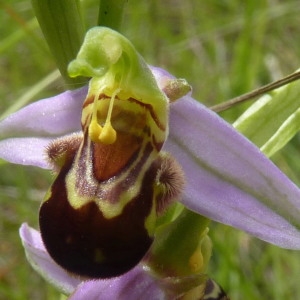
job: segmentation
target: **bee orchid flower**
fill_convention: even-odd
[[[128,266],[106,266],[110,255],[104,244],[93,246],[92,263],[100,264],[104,269],[94,270],[90,266],[77,276],[72,275],[84,267],[75,259],[68,260],[68,253],[61,253],[69,244],[84,252],[82,241],[77,241],[82,225],[74,236],[67,232],[62,245],[55,239],[63,226],[50,229],[48,215],[56,215],[62,208],[71,221],[74,212],[90,205],[91,201],[90,194],[99,198],[98,185],[94,183],[93,171],[99,183],[108,182],[100,191],[114,197],[116,191],[122,200],[122,205],[96,203],[105,217],[90,226],[110,226],[108,220],[118,217],[127,202],[140,191],[145,199],[149,193],[161,201],[150,207],[143,221],[146,228],[137,233],[145,244],[142,253],[150,247],[154,229],[151,224],[154,214],[172,198],[176,198],[188,209],[215,221],[230,225],[270,243],[289,249],[300,249],[300,191],[259,149],[216,114],[192,98],[186,83],[175,78],[161,68],[149,67],[133,52],[127,41],[107,29],[92,30],[87,51],[83,48],[74,63],[70,64],[70,74],[75,75],[92,76],[89,86],[35,102],[8,117],[0,122],[0,157],[12,163],[35,166],[47,169],[58,169],[59,174],[46,196],[40,212],[40,224],[43,242],[39,233],[25,224],[19,230],[29,261],[41,274],[67,294],[73,293],[70,299],[84,299],[88,292],[90,299],[105,299],[118,298],[119,292],[131,299],[139,299],[142,293],[144,299],[160,299],[171,290],[167,283],[163,286],[142,264],[137,264],[143,255],[137,253],[137,259],[131,257],[132,248],[124,261],[134,259]],[[100,164],[94,157],[94,153],[109,154],[114,160],[114,166]],[[103,35],[110,46],[108,53],[104,47],[99,58],[98,53],[99,49],[94,33]],[[58,193],[65,199],[72,199],[67,209],[59,203],[51,207]],[[144,179],[157,185],[153,190],[144,185]],[[112,189],[112,181],[115,185],[121,182],[126,188]],[[111,144],[116,145],[119,152],[108,150]],[[103,279],[85,280],[93,274]],[[97,167],[93,168],[87,162],[91,158]],[[91,235],[90,242],[98,239],[98,235]],[[172,160],[168,155],[160,154],[161,150],[173,156]],[[94,212],[96,206],[92,206],[88,213]],[[82,192],[78,194],[77,187],[82,187]],[[178,171],[177,164],[181,166],[182,171]],[[123,170],[119,178],[118,169]],[[175,174],[175,181],[169,178]],[[110,240],[104,235],[106,243]],[[86,176],[83,182],[79,179]]]

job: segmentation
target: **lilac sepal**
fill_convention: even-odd
[[[33,103],[16,112],[0,122],[0,154],[1,158],[12,163],[27,165],[32,165],[47,169],[51,168],[46,159],[45,152],[45,148],[53,138],[65,135],[80,130],[80,119],[82,107],[87,91],[86,87],[73,91],[68,91],[56,96]]]
[[[170,134],[164,149],[174,155],[184,169],[186,176],[186,186],[182,201],[184,205],[190,209],[217,221],[243,230],[266,241],[270,242],[285,248],[300,249],[300,190],[267,158],[261,153],[259,149],[218,116],[190,97],[186,97],[171,106],[170,121]]]
[[[54,137],[61,136],[80,129],[80,122],[82,107],[82,105],[87,93],[87,87],[84,87],[77,90],[65,92],[55,96],[35,102],[10,115],[0,123],[0,138],[3,139],[7,137]]]
[[[75,292],[69,299],[72,300],[103,300],[120,299],[141,300],[139,299],[148,300],[161,300],[166,299],[163,290],[158,286],[158,282],[144,271],[142,266],[139,265],[122,276],[106,280],[94,280],[83,282],[79,285]]]
[[[0,142],[0,157],[5,160],[12,163],[24,165],[31,165],[46,169],[50,169],[51,167],[46,158],[45,149],[49,142],[53,140],[52,138],[39,138],[34,137],[30,138],[11,138],[1,141]]]

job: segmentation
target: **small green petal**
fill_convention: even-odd
[[[129,40],[114,30],[104,27],[94,27],[87,32],[84,42],[78,54],[76,59],[69,64],[68,71],[71,77],[83,76],[100,78],[105,75],[107,79],[111,77],[109,80],[118,82],[119,88],[129,93],[136,99],[146,99],[150,97],[152,103],[158,98],[160,99],[165,97],[158,87],[154,77],[149,68],[141,56],[137,52]]]
[[[70,63],[68,67],[68,71],[71,77],[83,76],[92,77],[89,87],[89,92],[87,98],[91,97],[94,98],[98,94],[104,93],[110,96],[117,92],[119,99],[126,99],[133,98],[146,105],[150,105],[158,121],[161,125],[164,140],[167,133],[168,124],[167,120],[168,102],[167,96],[160,90],[150,69],[144,60],[137,52],[129,40],[114,30],[104,27],[94,27],[87,32],[82,46],[75,60]],[[159,137],[156,141],[160,141]]]

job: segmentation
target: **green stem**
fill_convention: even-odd
[[[32,0],[32,5],[41,28],[50,49],[55,59],[62,76],[66,82],[71,84],[75,88],[86,83],[88,79],[84,78],[71,78],[68,76],[67,69],[68,63],[75,58],[83,41],[85,29],[84,28],[80,11],[79,0]]]
[[[108,27],[113,29],[119,31],[121,27],[123,14],[125,5],[128,1],[129,0],[100,0],[99,8],[98,25]]]
[[[202,272],[205,268],[211,254],[211,243],[206,238],[207,230],[210,220],[187,209],[184,209],[177,219],[167,225],[161,227],[157,232],[152,246],[148,255],[148,264],[152,270],[159,274],[167,276],[187,276],[192,274],[189,261],[192,255],[198,248],[202,241],[204,241],[202,249],[203,261],[204,263]]]

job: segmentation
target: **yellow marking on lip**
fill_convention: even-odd
[[[67,174],[65,179],[68,202],[75,209],[79,209],[90,202],[94,202],[102,213],[106,219],[110,219],[121,214],[126,205],[137,196],[140,191],[143,179],[144,176],[156,155],[155,151],[150,152],[147,156],[147,159],[136,176],[134,184],[129,186],[129,188],[122,190],[118,197],[118,201],[112,202],[110,198],[114,193],[114,190],[117,185],[123,182],[126,184],[128,177],[128,173],[138,165],[144,154],[146,145],[142,146],[141,151],[139,151],[137,156],[133,161],[130,168],[125,172],[118,173],[118,176],[113,176],[102,182],[98,180],[95,175],[93,165],[85,158],[88,157],[91,150],[92,143],[91,141],[86,145],[82,144],[76,157],[73,166]],[[81,177],[80,170],[76,167],[80,165],[85,169],[84,179]],[[84,184],[78,188],[77,183],[79,177],[80,181],[84,181]],[[82,156],[83,146],[86,150],[86,155]],[[110,145],[104,145],[101,147],[110,147]],[[99,189],[101,185],[101,194]]]
[[[101,198],[94,196],[88,196],[80,195],[76,189],[73,184],[75,172],[71,172],[73,173],[68,174],[66,178],[66,183],[68,200],[71,206],[75,209],[79,209],[90,202],[95,202],[101,212],[106,219],[110,219],[115,217],[121,214],[126,205],[139,193],[140,189],[140,184],[136,184],[129,189],[124,191],[120,196],[120,197],[116,203],[112,203],[107,199]],[[114,188],[115,182],[109,182],[103,185],[103,191],[110,190]],[[141,177],[145,173],[143,172],[138,176]],[[138,178],[139,182],[141,182],[141,178]]]

